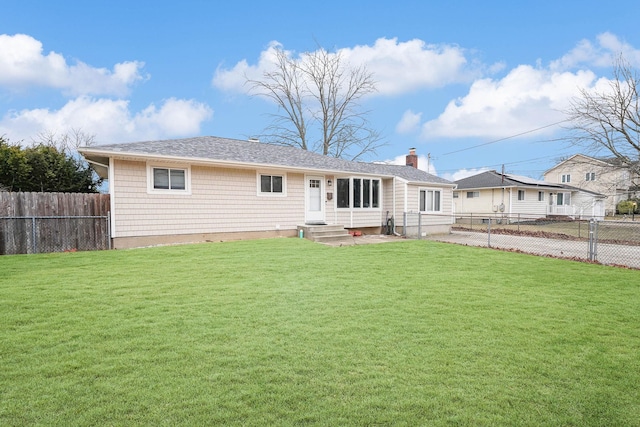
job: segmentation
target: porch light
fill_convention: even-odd
[[[331,187],[332,185],[332,180],[330,179],[326,181],[328,182],[327,183],[328,187]]]

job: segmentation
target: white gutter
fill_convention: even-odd
[[[391,231],[395,233],[396,210],[396,178],[394,175],[393,180],[393,201],[392,216],[394,219],[394,229]]]

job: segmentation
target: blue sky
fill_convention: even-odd
[[[331,51],[338,50],[350,64],[366,66],[377,82],[378,92],[362,102],[374,127],[382,133],[387,145],[365,161],[403,161],[408,149],[415,146],[424,169],[430,153],[430,171],[451,180],[479,170],[496,169],[537,178],[562,157],[578,152],[563,137],[564,110],[580,88],[605,87],[615,55],[623,54],[633,67],[640,68],[639,2],[623,0],[606,7],[602,1],[400,1],[391,2],[326,0],[322,2],[258,1],[230,2],[194,1],[64,1],[0,0],[0,133],[13,142],[30,142],[42,132],[63,133],[73,128],[95,135],[98,144],[210,135],[244,139],[260,133],[276,109],[266,101],[246,95],[245,74],[258,78],[267,67],[270,49],[275,43],[295,56],[321,46]]]

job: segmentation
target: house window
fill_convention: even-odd
[[[153,168],[153,185],[154,189],[181,190],[185,190],[186,188],[185,169]]]
[[[524,201],[525,199],[525,191],[523,190],[518,190],[518,192],[517,197],[518,201]]]
[[[571,181],[571,175],[569,174],[562,174],[561,177],[561,182],[564,183],[570,183]]]
[[[596,177],[596,174],[593,172],[587,172],[585,175],[585,181],[595,181]]]
[[[337,179],[337,208],[348,208],[350,205],[350,179]]]
[[[371,182],[372,188],[372,198],[371,207],[374,208],[378,208],[379,206],[380,181],[375,179]]]
[[[279,175],[272,175],[260,174],[260,193],[269,193],[282,194],[284,186],[283,183],[283,176]]]
[[[453,197],[454,199],[459,198],[459,193],[456,191],[453,192]]]
[[[371,194],[371,180],[367,179],[363,179],[362,197],[363,199],[363,207],[367,208],[372,206],[370,204]]]
[[[380,180],[376,179],[348,178],[339,178],[337,181],[337,208],[378,208],[380,205]]]
[[[570,198],[570,193],[557,193],[557,203],[555,203],[559,206],[566,205],[570,205],[571,200],[570,202],[571,196]]]
[[[353,179],[353,208],[357,208],[361,207],[361,179]]]
[[[441,190],[420,190],[420,212],[441,212]]]
[[[171,191],[187,193],[188,191],[188,183],[189,169],[183,168],[153,167],[148,167],[149,185],[148,187],[149,191]]]
[[[538,201],[543,202],[544,200],[544,193],[543,191],[539,191],[538,194]]]
[[[469,191],[471,192],[467,192],[467,198],[478,198],[479,196],[479,191]]]

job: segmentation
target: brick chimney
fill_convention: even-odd
[[[406,157],[406,164],[407,166],[411,166],[415,168],[418,168],[418,157],[416,154],[416,149],[414,148],[410,148],[409,153]]]

